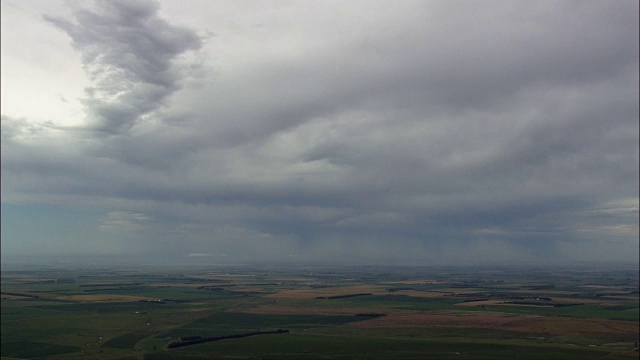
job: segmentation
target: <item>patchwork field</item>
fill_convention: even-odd
[[[50,267],[45,269],[6,268],[2,272],[2,323],[0,352],[3,359],[240,359],[425,359],[638,359],[639,319],[637,270],[599,269],[472,268],[366,267],[330,268],[322,267],[233,267],[213,266],[205,268],[136,267],[112,269]]]

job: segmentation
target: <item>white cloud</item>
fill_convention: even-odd
[[[123,211],[112,211],[107,214],[106,217],[100,220],[99,229],[103,231],[119,233],[128,233],[143,230],[150,221],[150,217],[145,214],[139,213],[134,213]]]

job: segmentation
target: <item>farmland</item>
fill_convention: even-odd
[[[44,268],[4,268],[2,272],[2,306],[1,355],[3,359],[187,359],[209,358],[228,359],[249,358],[272,359],[454,359],[638,359],[639,319],[638,271],[612,268],[523,268],[342,267],[262,265],[256,266],[164,267],[156,266],[84,267],[59,266]]]

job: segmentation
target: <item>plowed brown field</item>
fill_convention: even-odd
[[[513,331],[537,333],[549,333],[557,335],[580,334],[586,335],[619,336],[633,340],[638,338],[640,332],[637,323],[624,321],[600,319],[571,318],[567,317],[520,316],[492,315],[442,315],[426,314],[418,312],[406,311],[389,313],[387,316],[351,324],[349,326],[372,328],[426,327],[453,327],[476,328],[486,328]]]

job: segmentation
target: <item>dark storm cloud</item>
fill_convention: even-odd
[[[637,4],[622,2],[526,2],[498,3],[406,2],[394,8],[383,2],[377,12],[346,7],[345,17],[313,2],[296,17],[265,17],[263,27],[253,27],[254,20],[235,19],[233,30],[214,28],[219,35],[204,45],[193,30],[177,27],[159,17],[156,2],[104,2],[93,10],[75,9],[73,20],[45,17],[70,36],[94,82],[86,102],[89,118],[100,120],[98,125],[72,130],[30,124],[3,116],[3,193],[23,201],[69,201],[106,208],[101,230],[131,229],[140,243],[163,242],[165,251],[180,248],[191,253],[260,254],[273,257],[294,252],[302,257],[338,256],[345,260],[355,253],[378,260],[469,261],[564,259],[582,244],[593,251],[578,251],[580,259],[591,259],[612,240],[612,260],[637,244],[637,221],[626,212],[638,198],[638,33]],[[211,58],[198,87],[180,88],[188,74],[177,60],[191,49]],[[96,136],[96,129],[113,134],[108,137]]]
[[[179,55],[191,50],[197,50],[201,45],[201,39],[190,29],[174,26],[157,16],[159,5],[156,1],[96,1],[96,10],[76,9],[72,20],[44,15],[45,19],[67,33],[72,39],[74,48],[81,53],[84,66],[95,86],[87,89],[88,98],[84,101],[90,113],[98,119],[97,129],[110,133],[120,133],[129,130],[140,121],[140,117],[160,108],[166,98],[180,87],[181,74],[179,69],[174,64]]]

